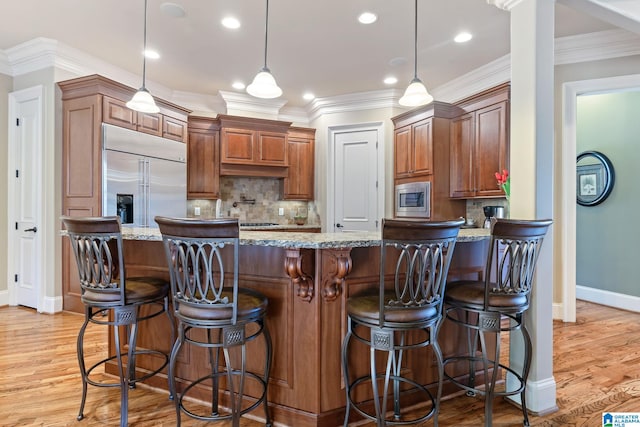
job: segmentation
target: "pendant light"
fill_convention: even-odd
[[[430,95],[421,80],[417,76],[417,32],[418,28],[417,23],[418,17],[417,6],[418,0],[415,0],[415,20],[414,43],[414,77],[405,91],[404,95],[399,100],[399,104],[405,106],[413,107],[427,104],[433,101],[433,96]]]
[[[267,65],[267,52],[268,30],[268,22],[269,0],[266,0],[266,14],[265,35],[264,66],[258,73],[251,84],[247,86],[246,91],[252,96],[260,98],[276,98],[282,95],[282,89],[277,84]]]
[[[147,0],[144,0],[144,31],[143,54],[143,63],[142,86],[136,93],[130,101],[126,103],[127,107],[133,110],[148,113],[157,113],[160,111],[159,107],[155,104],[154,99],[145,87],[146,75],[146,39],[147,17]]]

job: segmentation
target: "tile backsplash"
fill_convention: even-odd
[[[220,189],[222,205],[222,216],[227,217],[233,217],[238,218],[240,222],[268,222],[280,224],[295,224],[295,216],[307,216],[306,224],[321,225],[314,202],[281,200],[282,190],[282,180],[273,178],[227,177],[220,177]],[[193,217],[196,207],[200,208],[200,216],[206,218],[215,216],[216,200],[187,200],[188,217]],[[278,215],[281,208],[284,215]]]
[[[472,218],[475,222],[478,227],[482,227],[485,217],[483,210],[483,206],[503,206],[505,209],[505,217],[508,218],[509,216],[509,205],[505,198],[494,198],[490,199],[471,199],[467,200],[466,206],[466,210],[467,218]]]

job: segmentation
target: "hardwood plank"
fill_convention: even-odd
[[[119,390],[89,387],[84,421],[77,423],[76,418],[81,396],[81,385],[76,356],[76,337],[84,316],[67,312],[54,315],[41,314],[25,307],[0,307],[0,426],[98,426],[119,424]],[[554,374],[557,384],[557,412],[542,417],[530,416],[531,426],[600,426],[602,411],[633,412],[640,411],[640,371],[634,368],[640,361],[640,314],[623,311],[578,300],[578,318],[576,323],[554,322]],[[166,392],[141,385],[130,393],[129,425],[137,427],[175,426],[175,409]],[[441,426],[479,426],[483,424],[483,401],[460,394],[442,402],[439,420]],[[107,350],[105,329],[90,324],[86,336],[86,352],[90,361],[98,361]],[[494,407],[494,426],[522,426],[520,409],[497,398]],[[209,424],[182,416],[183,426],[203,426]],[[256,427],[264,424],[245,417],[241,427]],[[215,425],[226,427],[230,423],[219,423]],[[260,409],[255,412],[256,416],[263,415]],[[113,379],[105,374],[104,379]]]

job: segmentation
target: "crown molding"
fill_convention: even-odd
[[[226,104],[227,114],[229,114],[229,110],[235,110],[244,111],[261,115],[266,115],[272,118],[277,118],[280,110],[288,101],[280,98],[270,99],[263,99],[254,97],[245,93],[231,92],[219,90],[218,93]]]
[[[206,95],[183,91],[173,91],[171,97],[171,102],[189,109],[193,112],[194,115],[201,115],[201,113],[208,113],[226,114],[226,105],[223,99],[220,95]]]
[[[557,38],[555,42],[555,65],[559,65],[591,61],[607,59],[635,55],[640,54],[640,35],[634,33],[626,30],[617,29],[602,31],[580,35]]]
[[[317,98],[304,107],[283,107],[288,102],[282,99],[266,100],[256,98],[244,93],[221,91],[216,95],[208,95],[173,90],[147,79],[147,86],[152,94],[195,111],[225,113],[231,110],[245,111],[257,115],[289,121],[302,125],[313,122],[322,115],[381,108],[399,108],[397,101],[403,94],[400,89],[389,89]],[[52,39],[37,38],[0,52],[0,72],[13,77],[50,67],[59,68],[79,77],[92,74],[99,74],[137,89],[142,77],[123,70],[97,58]],[[640,35],[621,29],[604,31],[555,39],[555,64],[559,65],[606,59],[640,54]],[[432,93],[438,101],[452,103],[511,79],[510,55],[508,54],[433,89]]]
[[[4,51],[0,50],[0,74],[4,74],[10,76],[12,76],[12,71],[10,63],[7,55]]]
[[[279,113],[278,120],[292,122],[294,126],[301,126],[305,127],[310,125],[309,116],[306,109],[301,107],[283,107]]]
[[[607,22],[617,27],[625,29],[640,35],[640,21],[637,6],[631,6],[632,1],[623,2],[621,1],[615,2],[607,0],[557,0],[559,3],[571,8],[585,13],[594,17],[602,21]]]
[[[472,71],[437,87],[432,90],[432,94],[437,101],[452,103],[465,98],[471,95],[506,82],[510,81],[511,77],[511,66],[510,53]]]
[[[487,0],[488,5],[493,5],[500,9],[504,10],[509,11],[523,1],[524,0]]]
[[[362,92],[331,97],[317,98],[312,101],[307,111],[309,116],[309,122],[312,122],[322,115],[381,108],[398,107],[398,100],[402,95],[402,91],[397,89],[387,89],[381,90]]]

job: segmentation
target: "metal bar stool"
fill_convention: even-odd
[[[81,299],[85,308],[85,319],[77,337],[77,353],[82,379],[83,390],[78,420],[83,420],[88,384],[100,387],[119,387],[121,391],[121,426],[128,426],[128,390],[135,387],[136,383],[143,381],[160,372],[168,364],[169,356],[161,351],[136,348],[138,323],[165,313],[169,321],[172,341],[175,335],[175,326],[169,304],[169,283],[165,280],[146,277],[126,278],[123,256],[123,248],[119,217],[72,217],[64,216],[60,218],[66,227],[78,268],[81,290]],[[111,354],[87,369],[85,364],[83,342],[85,331],[89,323],[108,326],[112,328],[115,345],[115,355]],[[99,366],[113,360],[117,361],[119,382],[104,382],[92,379],[91,374]],[[160,358],[159,367],[136,378],[136,357],[143,354]],[[125,328],[128,344],[128,350],[123,355],[120,331],[121,326]]]
[[[170,273],[175,316],[178,320],[178,336],[171,353],[169,372],[171,393],[176,397],[177,426],[181,426],[181,411],[193,418],[207,421],[230,420],[233,427],[238,427],[242,415],[263,404],[267,427],[272,425],[267,398],[267,391],[272,353],[271,340],[265,321],[268,303],[267,297],[255,291],[238,287],[239,270],[238,265],[239,227],[237,219],[213,220],[184,219],[156,217],[162,235]],[[211,369],[209,373],[191,382],[180,392],[176,388],[176,360],[183,343],[207,349]],[[262,375],[247,370],[247,344],[261,336],[265,341],[264,371]],[[194,388],[207,382],[211,384],[211,407],[207,414],[187,404],[185,399]],[[248,399],[245,395],[245,384],[247,380],[256,382],[261,393]],[[219,402],[220,385],[225,385],[228,396],[228,411],[222,411]]]
[[[468,396],[483,395],[485,400],[485,426],[491,426],[493,401],[496,396],[520,395],[525,427],[529,425],[525,396],[526,384],[531,362],[532,347],[531,339],[523,320],[523,316],[529,306],[534,273],[543,239],[552,220],[537,220],[533,221],[498,219],[493,224],[484,281],[460,281],[448,283],[445,295],[446,318],[460,325],[467,331],[468,353],[447,358],[444,362],[446,379],[466,391]],[[520,330],[524,340],[523,370],[500,363],[501,332],[510,332]],[[504,388],[498,389],[498,374],[501,369],[505,372]],[[476,371],[482,371],[484,378],[483,384],[476,384]],[[495,346],[491,352],[486,334],[493,335]],[[481,348],[478,353],[478,340]]]
[[[342,345],[342,364],[346,388],[346,410],[344,426],[348,425],[351,408],[364,417],[377,422],[377,426],[418,424],[432,418],[436,426],[442,389],[443,373],[442,353],[437,338],[443,318],[443,297],[448,270],[462,220],[439,222],[423,222],[383,219],[379,283],[378,289],[374,292],[351,297],[347,300],[348,330]],[[420,349],[431,345],[436,362],[438,378],[435,395],[424,385],[419,383],[406,372],[402,363],[407,351]],[[370,348],[370,374],[351,379],[350,368],[361,362],[349,359],[352,338]],[[431,402],[422,413],[413,408],[409,413],[405,408],[417,402]],[[376,357],[380,353],[387,354],[384,366],[377,364]],[[387,271],[387,261],[391,261],[394,270]],[[363,394],[373,395],[371,400],[361,399]]]

